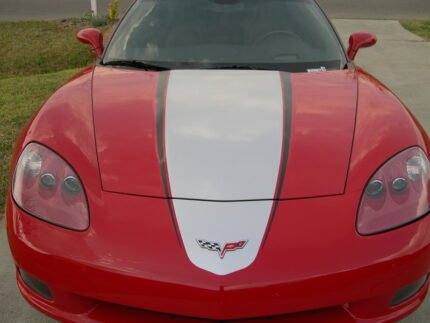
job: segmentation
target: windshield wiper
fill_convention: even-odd
[[[170,70],[171,68],[163,66],[155,65],[146,63],[142,61],[136,60],[113,60],[100,63],[105,66],[123,66],[136,68],[143,69],[149,71],[161,71]],[[232,65],[207,66],[201,66],[202,69],[226,70],[230,69],[231,70],[235,69],[236,70],[273,70],[273,69],[255,66],[250,65],[246,65],[230,64]]]
[[[149,64],[142,61],[134,60],[112,60],[110,61],[102,62],[102,65],[107,66],[123,66],[136,68],[143,69],[149,71],[162,71],[169,70],[169,68],[161,66]]]
[[[229,69],[246,70],[273,70],[269,68],[258,67],[250,65],[238,65],[234,64],[232,65],[224,65],[220,66],[210,67],[207,69]]]

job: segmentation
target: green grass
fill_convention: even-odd
[[[13,22],[0,22],[0,79],[17,76],[21,76],[55,72],[87,65],[92,61],[92,57],[89,46],[81,43],[76,40],[75,36],[78,31],[88,24],[83,19],[69,19],[62,21],[35,21]]]
[[[425,39],[430,41],[430,21],[401,21],[402,26],[409,31]]]
[[[0,217],[4,209],[6,192],[11,154],[18,136],[21,130],[29,118],[48,97],[63,83],[74,74],[78,70],[67,70],[65,71],[50,74],[21,77],[17,77],[5,79],[0,79]]]
[[[84,17],[68,19],[60,21],[36,21],[0,22],[0,218],[3,213],[11,155],[17,138],[21,130],[30,117],[53,92],[64,82],[76,72],[76,68],[81,68],[91,63],[93,59],[90,47],[77,41],[75,36],[78,31],[91,25],[91,19]],[[101,31],[106,31],[110,26],[102,26]]]

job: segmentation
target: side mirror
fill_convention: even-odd
[[[353,60],[356,56],[360,48],[365,48],[370,47],[376,44],[377,40],[376,36],[370,33],[364,32],[359,32],[351,35],[349,39],[349,47],[347,51],[347,53],[350,59]]]
[[[85,43],[91,45],[95,54],[97,58],[100,58],[103,53],[104,49],[103,40],[103,36],[101,32],[97,29],[93,28],[87,28],[78,32],[76,36],[77,39],[83,43]]]

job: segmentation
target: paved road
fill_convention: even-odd
[[[430,0],[320,0],[321,4],[332,18],[396,19],[430,19]],[[19,19],[46,19],[70,17],[81,16],[90,10],[90,0],[0,0],[0,19],[14,20]],[[107,5],[111,0],[98,0],[99,8],[99,13],[105,13]],[[121,6],[123,10],[129,6],[134,0],[121,0]]]
[[[31,20],[52,19],[72,17],[79,17],[90,11],[90,0],[0,0],[0,20]],[[111,0],[97,0],[99,14],[104,14],[107,12],[107,8]],[[134,0],[120,0],[122,12],[128,8],[128,7]]]

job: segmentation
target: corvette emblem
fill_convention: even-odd
[[[197,242],[200,247],[207,250],[212,251],[216,251],[221,259],[223,259],[227,251],[235,251],[239,249],[243,249],[247,243],[249,241],[245,240],[236,242],[225,243],[224,245],[219,244],[221,243],[206,241],[208,240],[197,239]]]

